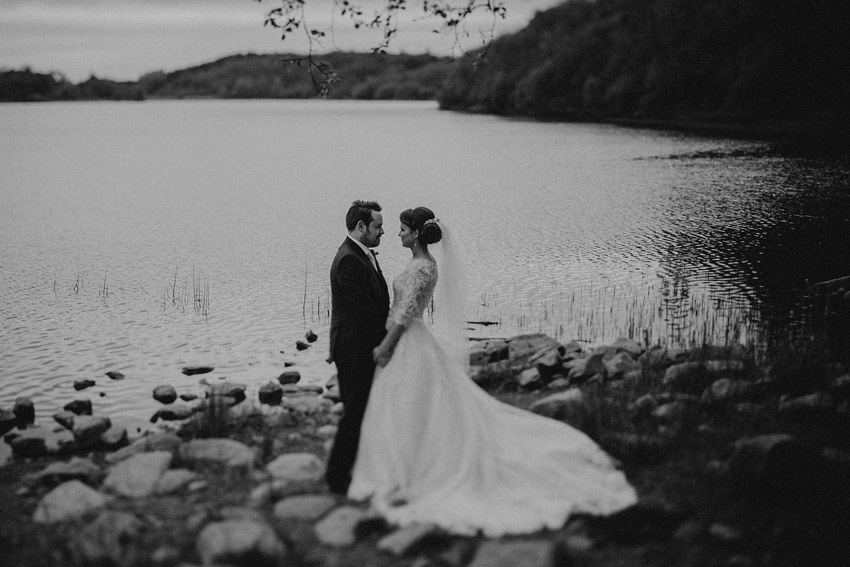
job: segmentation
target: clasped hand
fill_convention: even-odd
[[[383,367],[388,363],[392,356],[392,349],[389,348],[382,345],[379,345],[373,349],[373,359],[377,365]]]

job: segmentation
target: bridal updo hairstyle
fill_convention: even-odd
[[[426,223],[430,220],[435,220],[435,214],[429,209],[425,207],[418,207],[413,209],[407,209],[400,214],[400,221],[412,229],[419,232],[418,240],[420,244],[425,245],[434,244],[438,242],[442,239],[442,233],[439,224],[436,222]]]

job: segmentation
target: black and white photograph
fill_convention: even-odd
[[[850,3],[834,0],[4,0],[0,6],[0,501],[0,564],[23,567],[850,567],[850,33]]]

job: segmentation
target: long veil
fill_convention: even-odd
[[[434,256],[437,262],[438,279],[434,295],[433,318],[433,327],[434,335],[449,358],[468,372],[469,354],[467,330],[467,321],[470,287],[462,249],[457,237],[449,226],[441,220],[437,219],[442,235],[441,241],[436,247]]]

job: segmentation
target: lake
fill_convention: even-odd
[[[378,256],[388,279],[402,269],[408,256],[396,237],[398,212],[411,206],[428,205],[462,237],[473,286],[470,318],[473,338],[539,332],[591,346],[623,336],[671,346],[732,342],[758,347],[767,333],[798,328],[806,284],[850,274],[850,187],[850,162],[844,156],[764,142],[604,125],[546,123],[444,112],[428,102],[280,101],[211,101],[0,104],[0,325],[0,407],[10,408],[17,396],[31,396],[43,421],[73,398],[92,398],[96,411],[141,427],[159,405],[150,396],[155,385],[172,384],[181,393],[202,393],[199,376],[183,376],[183,366],[214,365],[209,381],[226,378],[256,386],[277,378],[288,361],[302,373],[302,383],[324,383],[335,371],[326,363],[330,261],[344,235],[344,215],[352,199],[376,199],[384,206],[386,232]],[[298,352],[294,344],[311,329],[321,337],[309,350]],[[73,381],[94,379],[97,386],[75,393]],[[125,380],[109,380],[106,371],[123,372]]]

